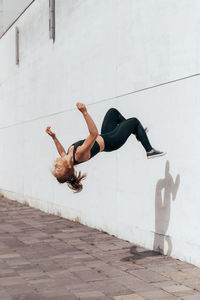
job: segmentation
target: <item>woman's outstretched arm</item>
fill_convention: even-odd
[[[90,151],[95,141],[98,136],[98,130],[93,120],[87,111],[85,104],[81,103],[76,103],[76,105],[79,110],[82,114],[85,120],[90,134],[86,139],[83,144],[79,148],[79,153],[81,152],[85,152]]]
[[[85,105],[86,104],[81,103],[77,102],[79,103],[76,103],[77,108],[80,110],[85,120],[88,127],[88,128],[90,135],[95,136],[97,137],[98,135],[98,130],[93,120],[87,111],[87,109]]]
[[[50,135],[52,138],[55,144],[59,154],[60,154],[61,158],[62,157],[66,155],[66,152],[64,148],[57,138],[55,134],[55,133],[52,132],[50,128],[52,127],[48,126],[46,129],[46,133]]]

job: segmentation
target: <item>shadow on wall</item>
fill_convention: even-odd
[[[134,263],[135,260],[138,260],[159,255],[159,253],[164,254],[164,243],[166,239],[168,245],[167,254],[169,257],[172,251],[172,244],[170,236],[167,236],[166,233],[168,229],[170,219],[171,201],[176,199],[177,192],[180,184],[180,177],[179,173],[176,177],[175,183],[169,171],[170,167],[169,161],[167,161],[165,168],[165,178],[159,180],[156,185],[155,200],[155,223],[154,244],[153,251],[149,250],[145,250],[144,252],[142,248],[135,246],[130,247],[130,253],[132,256],[125,257],[120,260],[123,261],[131,261]]]
[[[170,218],[171,204],[171,200],[175,200],[180,183],[180,175],[178,174],[174,183],[172,176],[169,171],[170,169],[170,164],[167,160],[165,168],[165,178],[158,180],[156,185],[155,198],[155,224],[154,243],[153,250],[164,254],[165,250],[165,241],[168,243],[167,255],[170,255],[172,251],[172,242],[170,236],[166,235],[169,225]]]

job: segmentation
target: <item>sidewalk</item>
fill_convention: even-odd
[[[147,250],[99,231],[59,217],[46,214],[38,210],[0,197],[0,300],[59,300],[94,299],[105,300],[109,299],[120,300],[142,300],[146,299],[161,300],[173,300],[177,299],[192,300],[200,299],[200,269],[192,265]]]

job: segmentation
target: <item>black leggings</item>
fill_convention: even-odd
[[[103,137],[105,145],[104,151],[108,152],[116,150],[120,148],[126,141],[131,134],[135,134],[137,139],[141,142],[147,153],[148,152],[152,150],[152,146],[151,146],[145,131],[138,119],[134,118],[125,119],[117,109],[113,108],[112,108],[110,109],[109,109],[104,118],[101,130],[101,136]]]

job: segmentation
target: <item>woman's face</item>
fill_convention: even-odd
[[[54,172],[53,172],[55,176],[59,175],[63,175],[65,172],[67,166],[66,165],[66,160],[64,160],[60,157],[61,158],[57,158],[55,161],[54,165],[55,169],[54,167]]]
[[[73,169],[73,165],[72,158],[68,155],[66,155],[62,157],[58,157],[55,161],[54,166],[54,170],[53,172],[54,176],[59,177],[57,176],[62,176],[66,175],[66,170],[71,171],[72,167]]]

